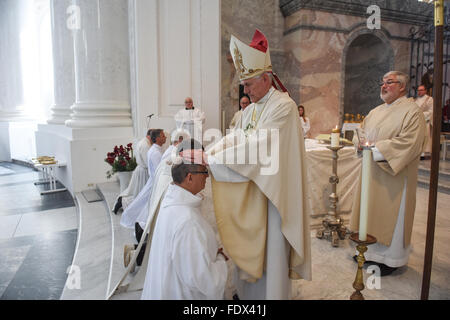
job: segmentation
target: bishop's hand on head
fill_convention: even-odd
[[[203,150],[199,149],[192,149],[190,150],[185,150],[180,153],[180,156],[186,161],[191,163],[204,165],[207,166],[208,164],[208,157],[206,153]]]

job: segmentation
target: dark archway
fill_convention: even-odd
[[[344,102],[344,113],[355,114],[360,114],[366,116],[371,109],[383,102],[379,96],[379,83],[385,73],[389,71],[391,67],[393,59],[393,54],[391,48],[387,48],[385,42],[375,35],[370,33],[365,33],[357,36],[348,46],[345,58],[345,79]]]

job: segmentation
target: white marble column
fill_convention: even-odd
[[[76,94],[75,101],[71,108],[72,112],[71,119],[65,122],[66,126],[74,128],[105,127],[132,127],[130,102],[129,57],[128,34],[128,0],[73,0],[74,5],[79,6],[80,28],[74,31],[74,45],[75,79]]]
[[[22,68],[21,63],[20,39],[19,35],[21,30],[21,15],[22,1],[10,0],[0,1],[0,42],[1,46],[0,53],[0,121],[6,122],[22,120],[23,114],[21,107],[23,103]]]
[[[50,5],[52,29],[54,86],[54,104],[51,109],[52,113],[51,118],[46,121],[50,124],[60,124],[64,125],[66,120],[70,120],[71,108],[75,101],[74,57],[73,32],[70,28],[70,24],[67,23],[71,13],[68,9],[72,4],[72,0],[51,0]]]
[[[11,126],[14,122],[23,120],[24,116],[22,108],[23,102],[22,67],[21,64],[20,40],[19,36],[21,28],[21,9],[23,5],[22,1],[10,0],[0,1],[0,161],[11,161]]]

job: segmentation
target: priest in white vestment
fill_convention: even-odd
[[[142,266],[133,277],[132,283],[126,285],[127,289],[136,290],[142,290],[147,268],[148,257],[153,236],[154,229],[158,216],[162,199],[163,199],[169,185],[173,181],[172,176],[171,169],[175,156],[186,150],[196,149],[203,150],[202,145],[193,139],[189,139],[188,133],[182,130],[178,130],[171,135],[172,141],[179,141],[184,140],[174,148],[170,148],[172,152],[166,150],[155,174],[155,180],[147,204],[148,211],[142,211],[137,219],[136,228],[136,237],[138,233],[137,227],[142,228],[138,245],[126,244],[124,250],[124,262],[126,269],[120,281],[115,286],[111,294],[112,297],[117,291],[123,289],[122,284],[130,272],[134,272],[135,263]],[[140,259],[142,263],[138,263]],[[130,262],[133,265],[129,266]],[[175,154],[173,151],[175,148]]]
[[[239,299],[289,299],[291,294],[291,279],[311,279],[311,258],[309,217],[311,213],[307,199],[308,187],[306,179],[306,155],[302,130],[295,103],[288,95],[273,88],[274,83],[272,77],[276,79],[280,87],[285,90],[281,83],[272,72],[268,42],[264,35],[257,30],[249,47],[232,35],[230,45],[230,50],[245,92],[253,103],[245,109],[234,130],[206,152],[212,175],[212,186],[214,206],[218,230],[224,247],[236,265],[235,283]],[[271,154],[269,161],[261,157],[261,151],[265,146]],[[257,148],[260,152],[257,161],[253,162],[245,155],[258,155]],[[233,154],[239,159],[248,159],[235,163]],[[231,155],[231,161],[223,160]]]
[[[223,299],[227,277],[226,256],[218,245],[213,229],[203,217],[200,210],[202,198],[198,193],[204,189],[208,175],[208,171],[205,165],[187,164],[182,162],[172,165],[173,183],[170,184],[162,201],[154,230],[143,291],[141,299],[146,300],[170,299],[197,300]]]
[[[368,264],[376,264],[380,267],[382,276],[389,275],[397,268],[407,264],[411,248],[411,238],[415,208],[418,165],[424,142],[425,119],[423,113],[412,98],[407,98],[408,76],[402,72],[392,71],[385,75],[381,84],[380,96],[385,103],[370,111],[360,126],[371,144],[375,141],[370,171],[371,180],[369,196],[367,233],[377,238],[377,243],[369,246],[365,256]],[[350,224],[351,230],[359,231],[361,181],[355,196]]]
[[[420,85],[417,90],[418,96],[415,100],[416,103],[423,112],[426,124],[425,137],[425,143],[423,153],[422,155],[429,157],[431,156],[432,146],[432,133],[433,111],[433,98],[425,93],[427,92],[425,85]]]
[[[147,155],[148,163],[148,175],[149,177],[144,187],[141,191],[145,194],[150,194],[152,186],[156,169],[160,162],[162,157],[162,145],[165,143],[166,139],[163,129],[153,129],[151,133],[151,140],[153,144],[148,151]],[[133,228],[137,217],[140,211],[135,208],[140,207],[143,197],[138,195],[138,202],[133,201],[124,211],[121,218],[120,223],[123,226],[127,228]]]
[[[189,141],[189,135],[185,130],[177,129],[172,132],[171,137],[171,145],[167,149],[162,156],[160,163],[157,168],[155,174],[153,185],[155,190],[159,188],[163,188],[164,192],[170,182],[172,182],[171,174],[170,170],[172,162],[172,158],[177,155],[177,146],[184,141]],[[151,202],[153,196],[151,191],[145,195],[145,206],[141,206],[140,212],[135,221],[139,224],[140,228],[144,229],[149,215],[149,210]],[[163,181],[159,181],[161,178]]]
[[[128,186],[123,192],[119,194],[113,206],[113,212],[116,214],[121,207],[126,208],[127,204],[131,202],[139,193],[144,187],[149,177],[148,172],[148,167],[147,154],[151,146],[151,128],[145,137],[139,141],[135,150],[135,154],[137,166],[133,172]]]
[[[202,128],[205,121],[205,114],[199,109],[194,107],[192,97],[186,97],[185,102],[185,108],[180,110],[176,113],[174,117],[176,124],[177,129],[182,129],[188,132],[191,137],[192,138],[202,143]]]

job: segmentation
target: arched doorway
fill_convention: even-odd
[[[391,69],[393,64],[393,52],[390,45],[372,33],[364,33],[355,37],[347,47],[345,59],[345,78],[344,103],[343,114],[347,113],[355,115],[359,114],[366,116],[370,110],[383,102],[379,96],[379,83],[385,73]]]

